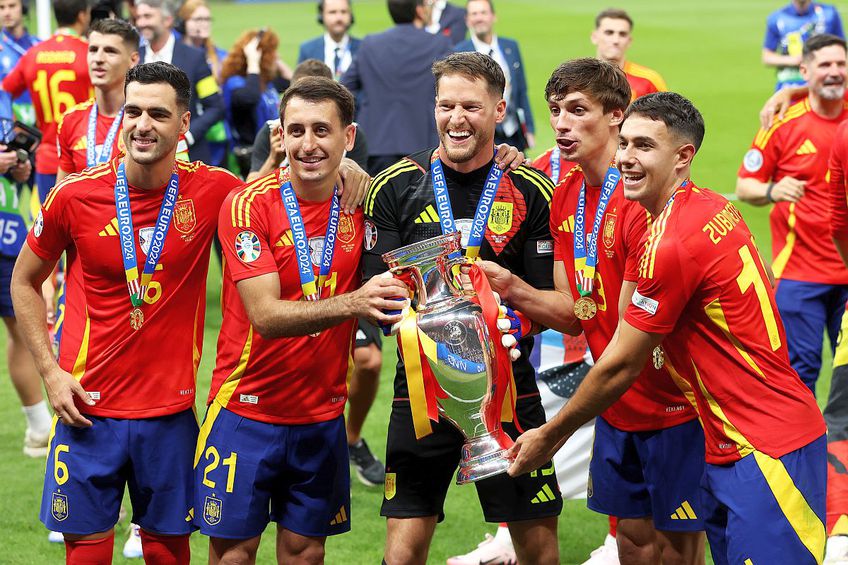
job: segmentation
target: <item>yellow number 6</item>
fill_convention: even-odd
[[[69,471],[67,465],[59,459],[60,453],[69,452],[69,445],[61,444],[56,446],[54,453],[54,478],[57,484],[61,486],[66,483],[69,478]]]

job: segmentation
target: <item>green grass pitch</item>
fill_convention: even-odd
[[[733,191],[737,168],[758,127],[756,113],[773,88],[773,73],[759,63],[765,17],[781,3],[766,0],[697,2],[691,0],[672,4],[659,0],[621,3],[636,20],[631,59],[660,71],[671,88],[692,99],[704,115],[707,128],[705,143],[695,161],[693,180],[724,194]],[[559,0],[502,0],[497,3],[498,17],[497,32],[519,40],[528,77],[539,143],[533,155],[550,146],[554,138],[547,123],[543,87],[552,69],[564,59],[595,54],[588,38],[595,14],[610,5],[608,1],[566,2]],[[3,378],[0,390],[0,464],[0,564],[44,564],[64,562],[64,547],[47,543],[46,529],[37,521],[44,462],[25,458],[20,451],[25,426],[17,398],[7,378]],[[243,29],[267,25],[281,36],[280,54],[293,67],[300,42],[319,34],[313,2],[247,4],[213,3],[215,39],[227,48]],[[379,514],[381,489],[364,487],[354,480],[352,491],[352,532],[327,541],[327,564],[371,564],[380,562],[386,526]],[[474,487],[453,487],[448,496],[445,521],[437,530],[428,562],[443,563],[447,557],[471,550],[494,526],[483,524]],[[586,510],[584,501],[568,501],[560,519],[559,534],[561,557],[564,564],[581,563],[602,540],[606,530],[606,518]],[[214,359],[215,341],[221,317],[219,306],[220,267],[213,261],[209,282],[204,354],[199,375],[197,411],[202,415]],[[380,393],[366,426],[365,435],[378,455],[384,452],[395,352],[394,343],[387,341],[384,350],[384,369]],[[353,31],[359,37],[391,25],[383,0],[357,0],[354,7],[357,21]],[[741,210],[762,246],[769,244],[766,210],[742,205]],[[270,527],[259,551],[259,563],[274,563],[274,531]],[[205,563],[207,539],[199,535],[192,536],[193,559]],[[129,563],[119,553],[126,534],[127,521],[123,521],[116,536],[115,563]],[[818,396],[826,396],[830,379],[829,358],[827,354]],[[763,256],[771,254],[763,247]]]

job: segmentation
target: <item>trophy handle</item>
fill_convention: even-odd
[[[444,277],[448,285],[459,295],[470,297],[476,296],[476,292],[469,286],[467,288],[463,286],[460,275],[460,267],[464,265],[470,265],[474,263],[463,255],[459,255],[452,257],[448,257],[444,262]]]

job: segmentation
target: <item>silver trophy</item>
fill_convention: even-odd
[[[456,484],[465,484],[506,472],[510,464],[506,447],[499,442],[500,417],[486,425],[484,414],[489,404],[496,398],[495,351],[480,306],[470,300],[475,293],[463,290],[453,275],[454,267],[467,261],[461,254],[460,234],[456,232],[411,244],[387,253],[382,256],[394,275],[407,271],[414,284],[412,303],[417,312],[417,324],[421,341],[431,340],[430,347],[424,347],[426,360],[446,397],[438,399],[439,414],[453,424],[465,436]]]

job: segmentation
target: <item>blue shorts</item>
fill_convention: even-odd
[[[700,531],[704,530],[703,513],[700,502],[700,484],[704,469],[704,440],[703,429],[697,419],[662,430],[641,432],[628,432],[617,429],[600,417],[595,422],[595,437],[590,468],[587,505],[593,511],[625,519],[652,517],[656,529],[662,531]]]
[[[350,476],[347,442],[343,415],[326,422],[302,425],[276,425],[243,418],[213,402],[202,426],[195,456],[195,523],[203,534],[216,538],[247,539],[260,535],[271,520],[291,532],[310,537],[322,537],[344,533],[350,530]]]
[[[0,256],[0,317],[14,317],[14,311],[12,303],[10,290],[11,278],[16,259],[4,256]]]
[[[757,564],[784,564],[800,565],[821,563],[824,556],[826,536],[824,527],[827,468],[825,435],[806,446],[775,459],[756,451],[729,465],[707,465],[704,475],[702,501],[704,505],[706,531],[715,565],[750,563]]]
[[[35,172],[35,180],[41,205],[44,203],[49,192],[55,186],[57,175],[55,174],[45,174]]]
[[[111,530],[117,522],[125,486],[128,486],[133,511],[132,522],[151,532],[166,535],[185,535],[193,531],[190,515],[192,499],[192,459],[198,431],[197,421],[191,409],[178,414],[148,419],[118,419],[87,416],[93,425],[89,428],[74,428],[56,421],[49,448],[41,508],[40,519],[49,530],[84,535]]]

